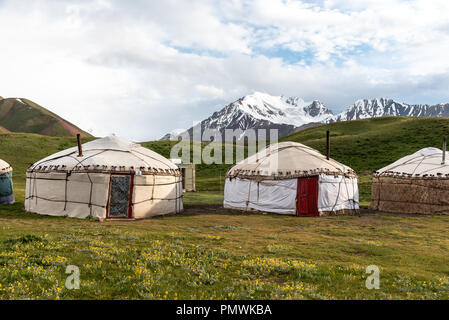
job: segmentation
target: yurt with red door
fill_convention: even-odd
[[[224,207],[248,211],[258,211],[301,216],[317,216],[341,214],[352,214],[357,212],[359,208],[359,199],[357,174],[351,168],[325,156],[314,149],[296,142],[282,142],[273,145],[245,159],[234,166],[227,172],[224,193]]]
[[[45,215],[103,219],[134,219],[145,218],[172,213],[177,213],[183,211],[182,196],[182,176],[176,165],[161,155],[136,143],[113,136],[109,136],[58,152],[39,161],[29,167],[26,174],[26,189],[25,210],[31,212]]]

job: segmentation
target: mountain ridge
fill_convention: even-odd
[[[203,141],[215,140],[220,136],[222,140],[226,140],[225,129],[239,129],[243,132],[236,139],[242,139],[247,129],[278,129],[279,137],[283,137],[310,127],[322,124],[345,121],[378,117],[393,116],[436,117],[449,117],[449,103],[432,105],[426,104],[409,104],[388,98],[360,99],[336,115],[322,103],[318,100],[307,102],[298,97],[272,96],[266,93],[254,92],[254,93],[240,98],[217,111],[207,118],[200,122]],[[182,130],[177,129],[176,132],[167,134],[159,140],[177,139]],[[183,131],[188,133],[193,138],[193,127]],[[208,129],[214,131],[211,135]]]
[[[409,104],[402,102],[398,102],[388,98],[377,98],[375,99],[359,99],[352,105],[347,107],[344,111],[337,115],[333,120],[327,122],[335,122],[353,120],[377,117],[386,116],[403,116],[426,117],[449,117],[449,103],[444,104],[442,103],[434,105],[424,104]]]
[[[278,129],[280,137],[293,133],[296,127],[312,122],[319,122],[330,120],[333,115],[332,111],[326,108],[322,103],[317,100],[307,102],[298,97],[271,96],[264,93],[256,92],[240,98],[224,107],[220,110],[213,113],[211,116],[200,122],[202,133],[206,133],[207,137],[203,140],[208,141],[214,139],[220,135],[223,140],[225,137],[225,129],[241,130],[245,131],[249,129]],[[194,126],[184,131],[189,133],[192,137]],[[215,132],[210,136],[207,129],[211,129]],[[163,139],[171,136],[171,133],[164,135]]]

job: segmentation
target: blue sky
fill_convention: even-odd
[[[449,102],[449,59],[445,58],[449,50],[449,1],[353,0],[292,1],[270,0],[165,1],[75,0],[40,0],[29,2],[14,0],[0,0],[0,38],[2,42],[0,53],[0,97],[28,97],[98,136],[114,134],[140,141],[158,138],[176,128],[186,128],[230,102],[257,90],[274,95],[298,96],[306,100],[319,100],[336,113],[361,98],[389,97],[406,103],[430,103]]]

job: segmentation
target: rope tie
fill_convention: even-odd
[[[66,211],[67,201],[67,192],[68,176],[69,176],[68,172],[66,172],[65,185],[65,189],[64,204],[64,211]]]
[[[154,198],[155,181],[155,176],[157,175],[153,174],[153,180],[152,191],[151,200],[155,199]]]
[[[248,196],[248,200],[246,202],[246,211],[248,211],[248,206],[250,202],[251,188],[252,179],[251,181],[250,179],[249,187]]]
[[[89,176],[90,184],[90,193],[88,206],[90,209],[90,215],[92,215],[92,199],[93,183],[92,181]]]

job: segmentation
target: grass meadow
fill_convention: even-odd
[[[15,206],[0,208],[0,299],[449,299],[449,276],[447,262],[449,243],[447,236],[448,216],[417,217],[405,216],[371,215],[316,218],[299,218],[274,215],[205,213],[200,215],[168,216],[146,220],[125,222],[110,221],[101,223],[95,221],[43,216],[22,212],[22,205],[19,201]],[[380,270],[380,290],[368,290],[365,286],[367,265],[377,265]],[[67,265],[77,265],[80,271],[80,290],[69,290],[65,287]],[[188,193],[186,204],[191,200]]]

